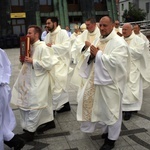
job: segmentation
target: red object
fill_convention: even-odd
[[[23,64],[25,57],[26,56],[30,56],[30,37],[26,36],[22,36],[21,38],[20,36],[20,60]]]

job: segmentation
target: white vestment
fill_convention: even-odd
[[[71,79],[71,83],[76,86],[79,87],[79,90],[78,90],[80,93],[80,89],[81,87],[82,88],[85,82],[85,78],[84,80],[83,78],[79,76],[79,71],[82,64],[86,57],[87,56],[91,53],[90,52],[89,48],[87,49],[83,52],[82,53],[82,49],[85,45],[85,41],[89,41],[92,44],[94,44],[94,40],[100,37],[100,32],[98,27],[96,26],[95,30],[91,33],[87,30],[86,29],[83,33],[79,35],[73,45],[71,50],[72,52],[76,52],[77,62],[77,64],[74,70],[74,71],[73,75]]]
[[[150,43],[146,36],[142,33],[140,32],[139,34],[135,34],[137,35],[143,39],[145,41],[148,52],[150,49]]]
[[[0,50],[0,149],[3,150],[4,148],[3,143],[5,139],[5,141],[9,141],[14,137],[14,133],[12,132],[14,129],[16,125],[16,122],[14,114],[10,106],[11,92],[11,90],[8,84],[9,84],[10,80],[11,72],[11,64],[8,58],[6,53],[1,48]]]
[[[100,32],[98,27],[96,26],[95,30],[91,33],[87,30],[86,30],[77,37],[76,40],[73,45],[71,49],[71,53],[75,53],[74,54],[77,60],[77,62],[79,61],[82,53],[81,54],[82,49],[85,45],[85,41],[88,41],[92,44],[95,39],[100,36]]]
[[[70,61],[71,57],[70,52],[70,40],[66,31],[66,30],[61,29],[59,25],[55,30],[56,31],[50,32],[48,33],[45,40],[46,44],[49,43],[53,44],[52,45],[51,47],[53,48],[54,52],[54,54],[59,61],[55,66],[55,74],[53,74],[53,77],[55,81],[55,84],[53,96],[53,109],[55,110],[60,109],[62,105],[69,101],[69,97],[67,89],[68,79],[68,75],[71,69],[70,66]]]
[[[117,34],[118,32],[122,34],[122,28],[120,27],[116,28],[115,26],[114,29]]]
[[[75,43],[77,36],[79,36],[81,34],[81,32],[77,32],[78,33],[74,32],[72,33],[72,35],[70,36],[70,42],[71,42],[71,50],[72,50],[72,47],[74,47],[75,45],[74,43]],[[71,51],[71,58],[74,64],[76,64],[77,63],[76,52],[75,50],[74,51]],[[75,49],[73,48],[73,49]]]
[[[99,50],[96,56],[94,61],[89,65],[87,64],[88,56],[82,65],[80,70],[80,74],[83,78],[87,78],[87,81],[78,96],[77,120],[82,122],[81,129],[85,132],[92,132],[99,126],[108,125],[108,131],[109,133],[108,138],[115,140],[118,138],[121,128],[121,117],[122,119],[121,110],[121,103],[122,95],[124,90],[124,86],[128,79],[130,64],[128,63],[130,59],[130,54],[129,54],[127,45],[123,39],[116,34],[114,30],[105,38],[101,38],[96,40],[95,45]],[[118,132],[113,136],[112,130],[110,134],[109,129],[111,128]]]
[[[125,38],[125,40],[128,44],[130,53],[131,53],[131,67],[129,81],[126,85],[125,90],[123,96],[123,105],[122,107],[123,111],[136,111],[141,109],[143,97],[143,89],[147,88],[150,84],[150,68],[149,64],[150,60],[149,53],[147,50],[145,52],[146,46],[146,45],[144,40],[133,33],[127,38]]]
[[[33,60],[33,64],[25,62],[24,63],[21,69],[17,79],[13,87],[12,92],[12,97],[11,102],[15,105],[19,107],[21,115],[21,122],[22,128],[23,128],[31,132],[34,132],[37,128],[38,126],[42,124],[53,120],[52,98],[51,87],[53,87],[51,78],[50,74],[51,70],[56,63],[57,63],[57,59],[55,60],[53,56],[53,50],[48,48],[45,43],[45,42],[37,40],[33,45],[31,45],[31,56]]]

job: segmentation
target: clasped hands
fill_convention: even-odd
[[[85,41],[85,46],[86,48],[90,47],[90,50],[91,58],[94,58],[96,55],[99,49],[97,48],[93,45],[91,45],[91,43],[87,41]]]
[[[91,44],[90,49],[91,58],[95,57],[97,53],[99,50],[99,49],[92,45]]]
[[[47,43],[46,45],[49,47],[53,46],[52,45],[52,43]]]

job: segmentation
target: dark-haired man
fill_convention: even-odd
[[[71,108],[69,102],[69,97],[67,89],[68,77],[70,67],[70,40],[68,35],[65,29],[61,29],[60,25],[58,25],[58,19],[55,17],[48,17],[46,21],[46,25],[49,31],[45,39],[45,43],[46,43],[48,47],[52,48],[54,50],[54,54],[57,58],[59,61],[59,62],[55,67],[55,73],[53,77],[55,81],[55,83],[53,95],[53,108],[54,112],[57,111],[57,113],[61,113],[66,111],[70,111]]]
[[[120,22],[117,20],[115,20],[114,25],[114,29],[119,36],[122,36],[122,28],[120,26]]]
[[[86,79],[83,78],[79,76],[79,71],[82,63],[86,57],[90,52],[89,47],[93,43],[96,38],[99,38],[100,34],[99,29],[96,23],[96,19],[94,18],[89,18],[85,21],[86,29],[82,34],[81,34],[77,37],[73,45],[71,50],[75,57],[73,57],[77,60],[77,64],[74,70],[74,71],[73,75],[71,79],[71,83],[78,87],[78,93],[80,93],[81,89],[82,88],[84,84]]]
[[[30,38],[30,44],[31,48],[30,52],[30,56],[26,56],[24,62],[17,79],[13,87],[12,94],[12,98],[11,102],[17,106],[18,106],[20,112],[21,120],[20,118],[22,129],[23,127],[24,133],[20,135],[26,142],[34,141],[34,137],[35,131],[41,132],[50,128],[54,128],[55,126],[53,115],[52,102],[52,94],[51,89],[52,85],[50,73],[53,66],[57,63],[57,59],[54,59],[53,54],[53,49],[49,49],[46,45],[45,42],[39,40],[41,36],[42,31],[40,27],[36,25],[32,25],[28,27],[27,36],[31,37]],[[41,127],[44,123],[47,123],[47,126]]]

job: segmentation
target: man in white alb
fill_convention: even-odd
[[[12,93],[12,97],[11,102],[16,105],[19,109],[20,113],[20,120],[24,133],[19,135],[27,142],[29,142],[34,140],[34,136],[36,131],[39,132],[43,132],[49,129],[54,128],[55,128],[55,124],[53,115],[52,100],[52,90],[53,84],[51,74],[51,69],[52,71],[54,66],[57,62],[57,59],[54,59],[53,50],[54,49],[49,49],[46,45],[44,41],[39,41],[41,34],[42,30],[39,26],[35,25],[30,25],[28,28],[27,36],[31,37],[30,38],[30,56],[26,56],[22,67],[20,71],[17,79],[13,87]]]
[[[121,108],[123,91],[124,91],[124,86],[128,79],[129,70],[130,56],[127,45],[123,39],[123,38],[119,37],[113,29],[113,22],[111,18],[107,16],[103,16],[99,21],[99,25],[101,36],[95,40],[93,44],[90,47],[90,54],[86,58],[82,65],[80,71],[80,75],[84,78],[88,78],[85,84],[77,98],[78,102],[77,111],[77,120],[81,122],[81,131],[89,133],[93,132],[97,128],[102,128],[103,133],[102,136],[105,140],[100,150],[110,150],[115,147],[115,142],[119,137],[121,128],[122,120],[122,112]]]
[[[120,22],[117,20],[115,20],[114,25],[114,29],[119,36],[122,36],[122,28],[120,26]]]
[[[93,41],[100,36],[99,28],[98,27],[96,23],[96,19],[94,18],[88,18],[85,22],[86,26],[86,30],[81,34],[78,36],[72,47],[71,51],[74,53],[76,53],[77,65],[75,67],[73,75],[71,79],[71,83],[76,86],[78,87],[78,92],[80,92],[80,90],[83,86],[85,82],[85,78],[84,80],[83,78],[79,76],[79,72],[81,65],[85,58],[90,52],[89,49],[88,49],[91,44],[93,44]]]
[[[149,61],[150,63],[149,51],[145,49],[147,49],[147,47],[145,41],[141,38],[135,34],[134,34],[132,25],[129,23],[125,23],[123,26],[122,32],[124,39],[127,43],[131,54],[131,66],[130,73],[129,82],[126,84],[125,89],[123,96],[123,102],[122,100],[123,105],[122,106],[123,114],[123,118],[124,120],[128,120],[130,119],[133,112],[136,112],[140,110],[142,106],[143,98],[143,89],[147,88],[149,86],[150,82],[150,72]]]
[[[146,36],[140,31],[141,29],[139,24],[135,24],[133,27],[133,29],[134,33],[140,37],[145,41],[148,52],[150,49],[150,42]]]
[[[16,126],[16,120],[14,114],[10,105],[11,94],[11,90],[9,86],[10,79],[11,73],[11,64],[5,51],[1,49],[0,50],[0,149],[3,150],[4,150],[4,146],[3,143],[5,143],[8,147],[13,148],[15,149],[13,150],[21,150],[25,144],[23,140],[16,134],[13,133],[13,131]]]
[[[61,113],[66,111],[70,111],[71,107],[70,108],[69,97],[67,87],[68,81],[69,83],[68,76],[69,72],[71,71],[70,66],[70,61],[71,57],[70,48],[71,48],[70,39],[66,31],[67,30],[61,29],[60,25],[58,25],[58,18],[54,17],[48,17],[46,21],[46,25],[49,30],[49,32],[46,37],[45,40],[46,45],[54,50],[54,54],[55,56],[59,61],[60,62],[56,65],[55,66],[55,73],[53,77],[55,84],[53,95],[53,108],[54,112],[57,111],[57,113]]]

